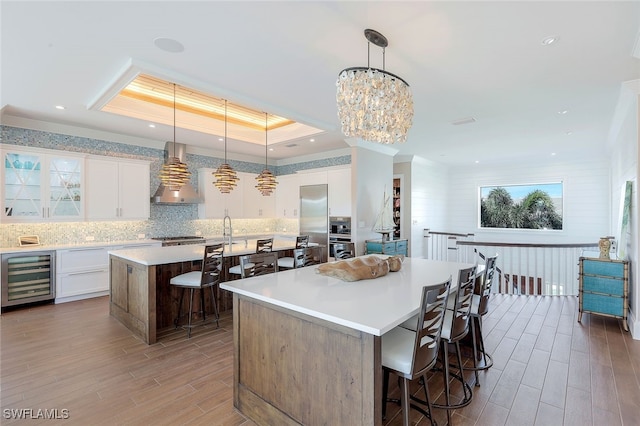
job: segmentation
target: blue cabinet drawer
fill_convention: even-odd
[[[599,313],[622,317],[624,314],[624,299],[621,297],[613,297],[590,293],[582,293],[582,303],[581,311]]]
[[[594,276],[584,275],[582,279],[582,287],[583,291],[586,291],[610,295],[623,296],[624,294],[624,282],[622,279],[610,278],[599,276]]]
[[[588,274],[624,278],[624,263],[622,262],[607,261],[584,259],[583,264],[583,273]]]

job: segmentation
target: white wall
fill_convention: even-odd
[[[640,102],[640,80],[623,84],[619,102],[614,117],[614,125],[610,134],[609,142],[611,146],[611,161],[610,165],[612,172],[611,186],[612,200],[611,204],[613,221],[611,235],[619,236],[620,222],[620,211],[622,195],[622,189],[626,181],[633,181],[632,200],[630,222],[631,236],[627,250],[627,258],[630,262],[630,288],[629,301],[630,309],[628,322],[634,339],[640,339],[640,292],[637,277],[639,237],[638,228],[638,170],[639,166],[638,155],[640,112],[638,106]]]
[[[352,210],[352,240],[356,245],[357,255],[364,254],[365,239],[381,239],[381,234],[373,232],[371,229],[382,206],[385,186],[388,196],[392,196],[393,174],[393,156],[398,151],[378,144],[370,144],[359,141],[355,143],[347,141],[352,145],[351,161],[352,171],[352,195],[353,199]]]
[[[598,161],[587,162],[555,161],[544,164],[528,164],[513,166],[492,167],[477,165],[470,167],[451,168],[449,175],[448,196],[448,219],[446,232],[475,233],[475,241],[490,241],[532,243],[595,243],[602,236],[609,235],[611,227],[611,206],[609,165],[605,159]],[[563,231],[515,230],[487,230],[478,228],[479,202],[479,187],[495,185],[547,183],[563,181]]]
[[[411,162],[410,194],[411,198],[411,216],[410,221],[405,221],[411,226],[410,241],[410,252],[412,257],[425,257],[426,247],[424,233],[425,228],[441,231],[447,231],[448,201],[448,184],[449,174],[446,167],[420,157],[414,157]]]

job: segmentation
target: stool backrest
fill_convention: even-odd
[[[256,242],[256,253],[267,253],[272,251],[273,239],[274,238],[269,238],[265,239],[258,239]]]
[[[206,245],[204,248],[204,255],[202,263],[201,287],[206,287],[218,284],[221,279],[221,273],[223,269],[222,265],[224,249],[224,243],[218,243],[220,244]]]
[[[253,276],[265,275],[271,273],[278,272],[278,266],[277,261],[278,257],[276,252],[270,253],[260,253],[245,255],[239,257],[241,269],[241,277],[245,278]]]
[[[448,280],[435,286],[424,286],[422,290],[421,302],[414,348],[414,352],[411,377],[416,377],[423,374],[424,371],[431,368],[436,363],[440,341],[451,282],[451,276]]]
[[[354,243],[348,242],[350,243],[337,243],[333,244],[334,256],[335,259],[346,259],[355,257],[355,247]]]
[[[450,336],[453,341],[467,334],[469,326],[469,320],[475,281],[475,274],[476,266],[459,270],[458,286],[453,307],[453,312]]]
[[[480,289],[480,298],[478,306],[478,315],[484,315],[488,313],[489,305],[489,299],[494,275],[496,270],[496,266],[498,255],[497,253],[495,256],[490,257],[486,257],[485,264],[485,269],[482,275],[482,279]]]
[[[297,249],[293,249],[294,268],[299,268],[314,265],[320,264],[322,257],[322,247],[316,246],[312,247],[309,247]]]
[[[296,237],[296,244],[295,248],[298,249],[304,248],[308,247],[309,237],[309,235],[302,235]]]

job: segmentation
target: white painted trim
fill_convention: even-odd
[[[631,335],[634,340],[640,340],[640,318],[636,317],[633,311],[629,310],[628,316],[627,319],[627,323]]]
[[[332,158],[351,155],[351,148],[343,148],[341,149],[332,150],[314,154],[303,155],[301,156],[277,160],[276,165],[281,166],[295,164]]]

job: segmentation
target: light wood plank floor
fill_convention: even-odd
[[[212,327],[195,328],[190,341],[182,330],[167,333],[154,345],[147,346],[108,314],[108,297],[56,305],[46,305],[4,313],[0,318],[0,393],[2,413],[1,424],[20,424],[25,421],[11,420],[11,410],[31,409],[34,417],[41,410],[56,410],[59,417],[70,416],[63,420],[30,420],[27,424],[130,425],[199,425],[254,425],[232,407],[233,350],[231,315],[223,314],[219,330]],[[584,314],[582,324],[577,323],[577,297],[534,297],[493,295],[490,312],[483,323],[487,347],[494,356],[495,366],[480,375],[480,387],[472,386],[474,394],[471,405],[453,412],[452,425],[640,425],[640,343],[621,330],[618,320]],[[428,379],[433,398],[443,401],[441,373],[435,373]],[[401,424],[401,416],[396,405],[389,402],[387,425]],[[429,421],[412,409],[412,423],[424,425]],[[435,409],[437,424],[446,424],[445,411]],[[390,386],[391,396],[398,393],[393,377]],[[454,394],[459,395],[462,389],[453,387]],[[467,380],[474,382],[473,374],[467,374]]]

